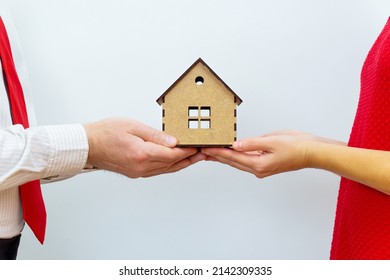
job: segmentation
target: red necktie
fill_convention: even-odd
[[[25,128],[29,127],[27,112],[22,87],[17,74],[12,55],[9,39],[2,19],[0,16],[0,56],[2,64],[5,81],[9,99],[13,124],[21,124]],[[24,219],[30,227],[39,241],[43,244],[45,235],[46,221],[46,212],[39,180],[35,180],[21,185],[19,189],[23,210]]]

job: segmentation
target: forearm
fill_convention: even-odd
[[[326,170],[347,178],[361,183],[382,192],[390,195],[390,152],[349,147],[341,145],[336,145],[327,143],[309,142],[307,150],[307,167],[317,168]]]
[[[0,190],[11,188],[32,180],[61,176],[71,176],[80,172],[85,165],[88,152],[88,144],[86,135],[81,125],[48,126],[25,129],[18,125],[0,130]]]

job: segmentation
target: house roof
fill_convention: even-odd
[[[202,63],[221,83],[236,97],[236,102],[238,106],[242,103],[242,99],[222,80],[204,61],[200,58],[199,58],[170,86],[156,101],[161,106],[163,102],[163,98],[188,74],[198,63]]]

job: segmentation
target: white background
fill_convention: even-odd
[[[297,129],[347,142],[358,101],[360,70],[368,51],[388,19],[389,0],[330,0],[218,1],[209,0],[193,1],[167,0],[163,1],[97,0],[8,0],[21,40],[30,74],[39,124],[85,123],[112,116],[131,117],[157,128],[161,128],[161,110],[155,100],[200,56],[244,101],[238,109],[238,137],[243,138],[283,129]],[[261,180],[253,176],[216,163],[203,162],[178,173],[153,178],[132,180],[110,172],[98,172],[43,186],[48,213],[47,241],[43,247],[34,239],[29,229],[25,229],[19,253],[19,259],[327,259],[329,255],[339,180],[337,176],[318,170],[292,172]]]

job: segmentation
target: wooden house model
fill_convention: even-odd
[[[237,114],[236,107],[242,103],[241,99],[210,67],[200,58],[199,58],[156,100],[158,104],[162,106],[162,130],[178,139],[178,146],[206,147],[215,146],[230,147],[236,139],[237,124],[236,121]]]

